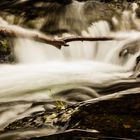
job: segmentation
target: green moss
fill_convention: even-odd
[[[0,42],[0,51],[4,52],[8,51],[8,41],[5,39],[1,39]]]

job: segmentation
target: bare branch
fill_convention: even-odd
[[[61,49],[61,46],[70,46],[67,43],[75,41],[105,41],[114,40],[118,38],[106,36],[102,37],[85,37],[79,36],[64,38],[58,39],[54,39],[46,35],[36,31],[24,29],[25,28],[15,26],[13,25],[8,25],[6,26],[2,26],[0,29],[0,35],[3,37],[18,37],[31,39],[44,43],[52,45],[59,49]]]

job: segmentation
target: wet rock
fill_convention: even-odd
[[[74,129],[78,128],[83,129],[94,129],[98,131],[102,134],[107,136],[118,137],[122,137],[138,139],[140,135],[140,90],[139,88],[135,94],[135,90],[131,91],[130,95],[125,93],[127,92],[123,91],[122,92],[113,94],[107,97],[107,96],[102,97],[96,100],[92,100],[88,102],[86,102],[80,105],[75,113],[73,113],[68,125],[67,129]]]

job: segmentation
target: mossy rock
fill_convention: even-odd
[[[0,63],[10,63],[14,62],[14,56],[13,47],[12,40],[8,38],[4,38],[0,37]]]

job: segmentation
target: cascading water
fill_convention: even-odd
[[[134,46],[137,48],[135,52],[130,53],[128,48],[130,44],[138,40],[139,33],[137,32],[116,33],[112,33],[107,22],[105,21],[101,21],[97,23],[94,23],[89,27],[87,31],[82,31],[82,36],[93,36],[91,37],[113,35],[119,37],[121,36],[128,39],[116,40],[117,41],[98,42],[82,42],[78,41],[69,43],[70,46],[68,48],[64,47],[60,50],[55,48],[50,45],[29,40],[30,39],[16,38],[14,41],[14,51],[16,60],[16,64],[2,64],[0,67],[0,100],[1,104],[3,104],[0,108],[0,128],[1,130],[9,124],[17,119],[19,119],[29,115],[34,112],[41,111],[45,110],[43,105],[32,107],[32,102],[43,101],[50,99],[57,98],[61,100],[66,100],[69,98],[62,96],[61,98],[61,91],[67,91],[67,89],[79,89],[78,93],[81,95],[80,99],[83,100],[94,98],[101,96],[94,90],[88,88],[88,85],[103,85],[108,82],[127,78],[132,75],[132,71],[136,65],[136,59],[140,54],[138,50],[140,46]],[[84,90],[90,92],[89,97],[85,96],[85,94],[80,94],[79,92]],[[71,94],[72,102],[73,102],[79,99],[79,97]],[[63,34],[62,37],[66,37],[71,36],[71,34]],[[130,39],[129,35],[130,33],[134,35],[133,38]],[[8,103],[5,107],[4,103]],[[16,103],[12,105],[13,101]],[[9,103],[10,107],[7,109]]]
[[[76,87],[81,86],[84,84],[100,84],[108,81],[117,79],[121,78],[125,78],[131,75],[130,68],[122,66],[114,65],[104,62],[107,61],[115,64],[121,60],[116,56],[114,59],[114,51],[119,43],[120,42],[115,41],[105,42],[78,42],[70,43],[70,46],[67,48],[62,48],[62,50],[59,50],[51,46],[26,39],[19,39],[21,38],[15,40],[15,53],[16,59],[18,63],[13,65],[1,65],[0,77],[0,101],[3,102],[23,100],[27,101],[31,101],[35,100],[39,101],[44,100],[50,98],[54,94],[64,89],[71,87]],[[4,121],[0,121],[2,128],[7,124],[14,120],[12,119],[17,119],[20,113],[25,111],[29,106],[27,103],[27,107],[23,105],[23,111],[22,106],[15,110],[15,107],[12,109],[13,115],[10,114],[8,118],[4,117],[11,112],[11,109],[1,114],[1,119]],[[110,33],[107,23],[102,21],[96,25],[89,28],[89,32],[88,36],[99,35],[106,34],[106,35]],[[92,97],[98,96],[92,90],[93,94]],[[98,59],[101,62],[97,62]],[[122,45],[119,46],[122,47]]]

